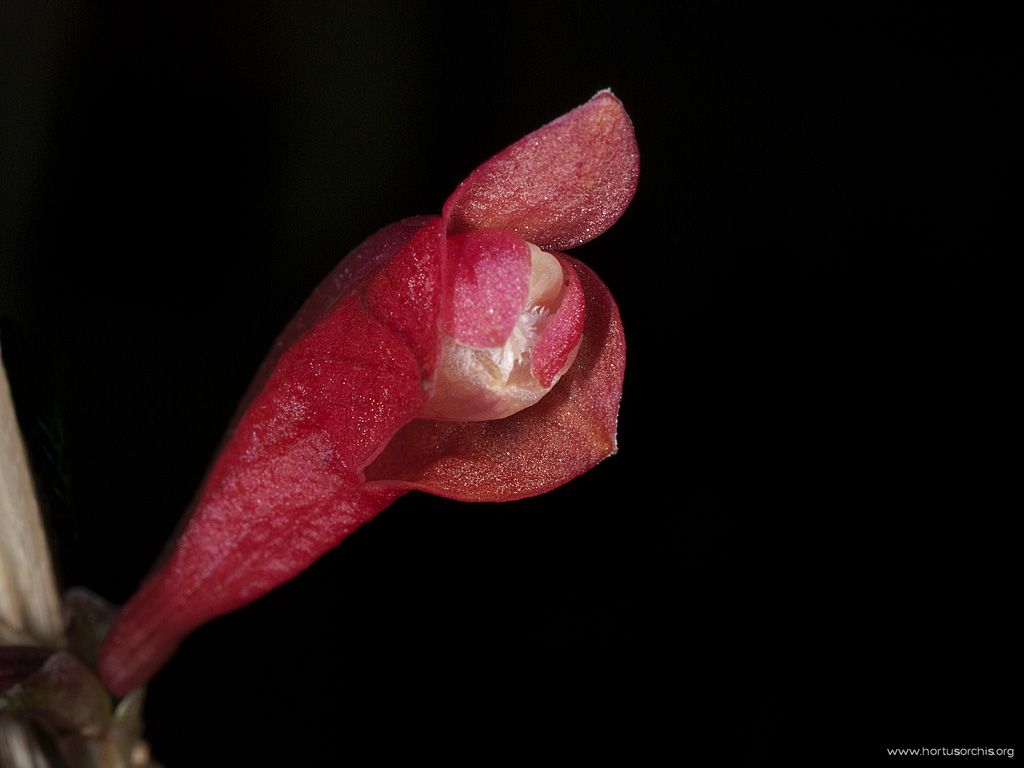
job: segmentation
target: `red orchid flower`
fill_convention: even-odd
[[[102,648],[98,667],[108,689],[121,696],[154,675],[186,635],[204,622],[246,604],[293,577],[406,492],[414,489],[465,501],[503,501],[540,494],[571,480],[613,453],[625,351],[619,314],[610,293],[593,272],[561,251],[595,238],[619,218],[635,194],[639,158],[631,123],[619,100],[604,90],[583,105],[516,142],[472,172],[446,201],[441,215],[410,218],[385,227],[351,252],[314,292],[280,336],[243,401],[170,555],[123,608]]]

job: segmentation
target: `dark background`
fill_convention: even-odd
[[[387,222],[437,210],[463,175],[502,147],[610,85],[633,117],[643,161],[638,197],[614,229],[578,251],[618,297],[630,350],[617,456],[553,494],[508,505],[466,505],[414,494],[403,499],[294,581],[256,604],[199,630],[149,688],[148,735],[166,765],[332,765],[365,750],[488,763],[499,754],[648,764],[654,754],[696,765],[883,763],[881,746],[1007,746],[1020,712],[1011,675],[1011,560],[1020,551],[1006,531],[1013,508],[994,491],[1009,465],[994,438],[1009,429],[999,401],[1002,361],[1018,352],[995,341],[1004,316],[996,225],[1010,216],[1006,155],[1013,57],[1005,20],[934,7],[740,9],[731,4],[520,3],[444,11],[431,4],[223,3],[210,8],[26,2],[3,5],[0,321],[4,355],[47,508],[62,579],[122,603],[144,575],[191,498],[234,407],[269,344],[312,287],[349,249]]]

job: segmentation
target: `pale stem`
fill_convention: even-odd
[[[25,449],[17,424],[6,372],[0,358],[0,643],[31,643],[54,647],[61,644],[62,620],[55,578]],[[30,727],[8,716],[0,715],[0,765],[12,768],[47,768],[50,764],[40,748]]]
[[[61,644],[62,624],[60,603],[43,525],[24,446],[18,427],[5,370],[0,361],[0,619],[9,626],[33,636],[39,644],[56,647]]]

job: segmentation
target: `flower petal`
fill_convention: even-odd
[[[187,634],[207,620],[240,607],[298,574],[343,538],[402,494],[400,489],[363,489],[362,471],[398,429],[416,416],[426,398],[426,368],[433,365],[438,342],[445,240],[440,218],[434,218],[410,232],[385,238],[356,249],[352,275],[337,279],[341,297],[324,295],[300,310],[298,321],[313,324],[284,350],[276,350],[271,369],[223,444],[170,557],[122,609],[100,653],[99,668],[107,688],[120,696],[151,678]]]
[[[542,386],[548,387],[565,366],[584,333],[586,313],[586,297],[578,274],[566,260],[563,255],[561,261],[565,278],[565,288],[561,303],[534,348],[530,371]]]
[[[537,495],[566,483],[616,451],[615,433],[625,360],[625,345],[619,313],[610,293],[595,274],[575,259],[562,257],[577,270],[586,296],[586,326],[576,361],[551,392],[533,406],[507,418],[495,421],[469,422],[413,421],[400,431],[366,471],[367,489],[416,489],[459,500],[474,501],[502,501]]]
[[[530,252],[526,242],[512,233],[502,230],[482,230],[448,238],[450,313],[445,329],[447,334],[468,347],[501,347],[511,334],[525,306],[529,289],[531,268]]]
[[[631,123],[620,101],[608,90],[597,93],[590,101],[512,144],[472,172],[448,199],[443,210],[450,234],[486,228],[508,229],[546,250],[564,250],[593,239],[613,224],[623,213],[635,193],[639,168],[639,156]]]

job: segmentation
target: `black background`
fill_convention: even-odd
[[[46,503],[62,580],[124,602],[144,575],[195,491],[222,431],[269,343],[320,277],[367,234],[406,215],[436,212],[460,178],[497,150],[610,85],[636,124],[642,167],[638,196],[615,228],[578,251],[615,293],[626,325],[629,357],[617,456],[553,494],[507,505],[471,505],[408,495],[285,588],[198,631],[150,686],[147,735],[167,766],[334,764],[366,750],[489,763],[498,755],[575,760],[595,755],[645,765],[656,754],[691,765],[883,763],[881,746],[1005,746],[1021,713],[1011,670],[1012,559],[1020,550],[1006,532],[1013,509],[994,490],[1010,464],[995,439],[1010,430],[998,398],[1010,349],[995,341],[1008,307],[999,289],[997,223],[1010,216],[1006,159],[1013,59],[1004,20],[932,6],[738,8],[731,4],[522,3],[442,10],[430,4],[234,3],[189,7],[31,2],[4,4],[0,288],[2,348]]]

